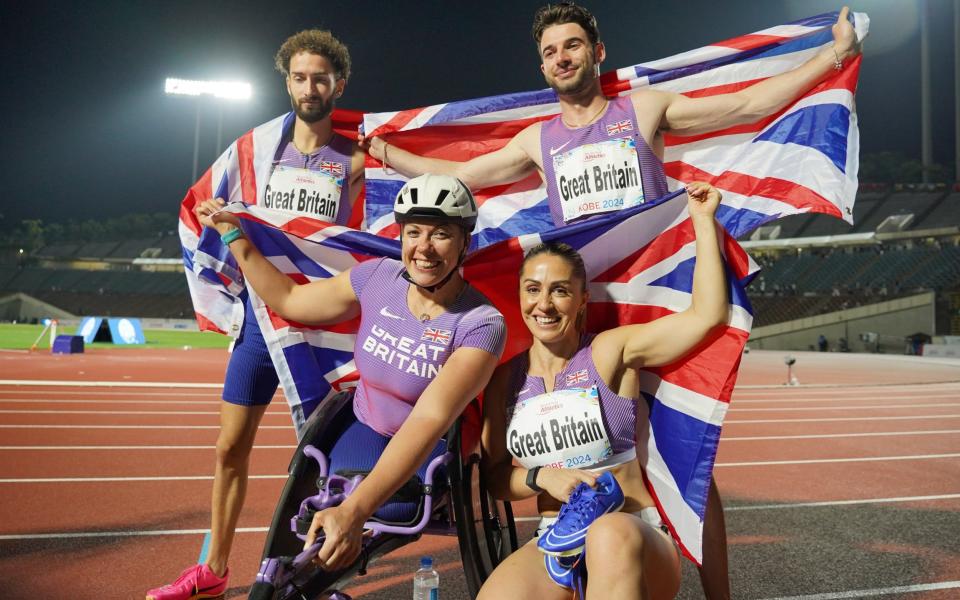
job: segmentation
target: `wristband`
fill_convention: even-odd
[[[227,246],[234,241],[243,236],[243,231],[239,228],[235,228],[226,233],[221,235],[221,240],[223,244]]]
[[[537,485],[536,480],[538,474],[541,468],[542,467],[538,466],[528,470],[526,478],[526,485],[535,492],[540,493],[544,491],[542,488]]]

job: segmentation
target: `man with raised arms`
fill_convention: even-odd
[[[694,98],[661,90],[642,89],[628,96],[608,98],[602,92],[598,68],[607,55],[594,17],[584,8],[568,2],[541,8],[534,17],[533,34],[542,61],[541,70],[549,86],[557,93],[561,115],[526,127],[502,148],[462,163],[415,155],[377,137],[365,141],[372,156],[405,175],[414,176],[425,172],[453,174],[473,189],[518,181],[537,169],[547,186],[549,207],[555,225],[560,226],[598,214],[626,208],[663,195],[668,191],[662,163],[665,134],[689,136],[749,123],[780,110],[859,53],[855,31],[847,19],[849,10],[844,6],[833,29],[834,44],[795,69],[733,93]]]

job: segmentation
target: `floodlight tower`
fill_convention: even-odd
[[[196,181],[198,172],[200,117],[201,104],[198,97],[206,95],[221,99],[245,101],[250,99],[252,95],[252,85],[246,82],[188,80],[173,78],[167,78],[165,84],[165,93],[172,95],[184,95],[197,97],[194,139],[192,183]],[[222,121],[222,107],[218,127],[218,134],[217,151],[220,152],[220,129]]]

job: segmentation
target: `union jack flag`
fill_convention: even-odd
[[[850,219],[856,187],[858,140],[853,98],[860,62],[859,56],[778,114],[758,122],[700,136],[666,136],[665,170],[674,185],[695,179],[711,181],[725,193],[718,218],[725,227],[724,248],[730,271],[731,315],[727,325],[696,354],[673,365],[646,371],[641,386],[650,412],[648,446],[637,450],[648,474],[649,489],[685,555],[698,562],[705,500],[720,431],[752,320],[751,309],[740,284],[755,268],[733,239],[778,216],[812,210]],[[624,323],[646,322],[689,306],[694,259],[693,235],[682,201],[665,199],[554,231],[538,174],[521,181],[477,192],[481,207],[474,251],[465,264],[465,277],[499,307],[509,326],[506,359],[530,344],[515,301],[516,277],[524,250],[543,240],[560,239],[580,250],[592,275],[588,327],[595,332]],[[355,206],[350,226],[366,225],[367,233],[260,208],[273,156],[294,119],[292,113],[255,128],[233,143],[187,193],[180,210],[180,232],[186,273],[200,328],[237,335],[243,316],[243,277],[216,232],[201,228],[192,210],[198,202],[213,196],[246,203],[244,229],[251,239],[281,271],[300,283],[336,274],[371,256],[399,257],[391,200],[404,179],[367,157],[366,203]],[[697,96],[737,90],[803,63],[829,41],[836,13],[802,20],[663,59],[604,74],[604,92],[613,96],[646,86]],[[462,160],[497,149],[528,124],[558,114],[555,94],[545,90],[373,115],[340,110],[334,112],[335,131],[351,137],[362,120],[369,135],[390,135],[390,142],[422,154]],[[301,422],[320,401],[357,380],[352,359],[356,322],[313,328],[278,318],[250,291],[252,303],[296,422]],[[868,18],[858,12],[854,25],[861,40],[867,34]]]
[[[564,241],[581,252],[591,278],[589,285],[588,331],[602,331],[622,324],[646,322],[688,308],[691,299],[695,241],[683,193],[675,192],[665,198],[582,223],[513,238],[470,254],[464,265],[464,278],[489,298],[505,317],[508,335],[503,361],[530,346],[530,334],[522,319],[515,290],[517,274],[525,251],[543,241]],[[699,563],[702,519],[721,426],[735,382],[740,359],[752,322],[752,312],[742,285],[758,269],[732,237],[724,231],[723,248],[728,265],[731,308],[729,320],[696,353],[668,366],[644,371],[640,388],[646,402],[640,409],[650,411],[647,445],[636,450],[646,470],[649,489],[684,552]],[[227,207],[242,216],[245,234],[276,267],[300,283],[336,274],[374,256],[399,257],[399,242],[383,237],[238,202]],[[251,288],[252,303],[298,425],[325,397],[355,384],[358,378],[352,357],[358,319],[333,326],[308,326],[282,319],[267,308]],[[472,405],[466,416],[465,430],[479,422],[478,408]]]
[[[808,212],[826,213],[852,222],[852,207],[856,193],[859,143],[854,97],[861,61],[859,55],[778,113],[749,123],[709,133],[689,136],[665,135],[664,167],[671,190],[693,180],[709,181],[724,193],[718,219],[738,239],[766,222],[785,215]],[[646,87],[698,97],[738,91],[801,65],[833,42],[831,28],[839,14],[833,12],[770,28],[665,58],[609,71],[600,77],[604,93],[609,96],[627,95]],[[554,117],[560,112],[555,93],[548,89],[433,105],[423,108],[364,115],[364,129],[368,136],[382,136],[392,144],[419,154],[461,161],[501,148],[516,134],[534,122]],[[552,227],[540,174],[532,173],[521,181],[474,191],[481,208],[474,242],[480,247],[524,233]],[[398,232],[392,220],[392,201],[405,179],[368,156],[366,174],[366,224],[369,230],[393,236]],[[865,13],[850,14],[859,40],[867,35],[869,20]]]
[[[445,345],[449,344],[452,333],[452,331],[426,327],[422,336],[421,340],[431,341]]]
[[[342,176],[344,172],[344,168],[342,163],[330,161],[321,161],[320,165],[320,169],[331,173],[337,175]]]
[[[631,120],[624,120],[611,124],[607,125],[606,128],[608,136],[616,135],[622,132],[629,131],[633,131],[633,126]]]
[[[585,369],[566,375],[566,385],[569,386],[574,385],[588,381],[588,371]]]

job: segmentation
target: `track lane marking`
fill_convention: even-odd
[[[79,532],[24,534],[0,534],[0,540],[10,540],[14,541],[27,540],[66,539],[114,537],[149,536],[207,534],[210,528],[200,529],[159,530],[125,531]],[[264,533],[268,531],[269,527],[237,527],[235,533]]]
[[[855,505],[864,504],[910,502],[931,501],[960,498],[960,493],[955,494],[947,494],[933,495],[864,499],[842,500],[773,504],[754,505],[724,506],[724,512],[733,511],[779,509]]]
[[[886,461],[915,460],[925,460],[951,458],[956,458],[960,457],[960,453],[947,453],[943,454],[907,455],[875,457],[859,457],[824,459],[798,459],[792,460],[758,461],[715,463],[714,467],[734,467],[757,466],[815,464]]]
[[[14,451],[21,450],[62,450],[67,451],[90,450],[212,450],[217,447],[214,445],[131,445],[97,446],[74,445],[72,446],[0,446],[0,451],[10,450]],[[253,449],[296,449],[297,445],[254,445]]]
[[[213,480],[214,476],[150,476],[63,478],[0,478],[0,484],[45,483],[81,483],[104,482],[136,482],[159,481],[190,481]],[[960,457],[960,452],[949,454],[913,455],[901,456],[867,457],[828,459],[807,459],[795,460],[716,463],[716,467],[770,466],[774,465],[835,463],[904,460],[924,460]],[[248,479],[286,479],[288,474],[280,475],[250,475]]]
[[[110,537],[207,534],[210,529],[180,529],[176,530],[117,531],[95,532],[77,532],[22,534],[0,534],[0,540],[31,540]],[[906,502],[917,501],[930,501],[960,498],[960,494],[944,494],[939,495],[885,498],[782,504],[752,505],[724,507],[724,512],[731,511],[770,509],[779,509],[876,503]],[[264,533],[268,531],[268,527],[237,528],[236,533]],[[518,516],[513,519],[519,523],[540,521],[540,516]]]
[[[52,429],[148,429],[152,430],[157,429],[211,429],[220,430],[220,425],[75,425],[53,424],[0,424],[0,429],[37,429],[41,428]],[[294,430],[292,423],[289,425],[260,425],[258,430],[269,429],[273,429]]]
[[[934,414],[932,415],[912,415],[890,416],[858,417],[838,417],[816,418],[776,419],[724,419],[724,425],[733,424],[762,423],[790,423],[813,422],[837,422],[854,421],[907,420],[930,419],[960,418],[960,414]]]
[[[777,412],[800,411],[854,410],[907,409],[939,407],[955,407],[960,406],[960,397],[957,402],[947,403],[928,403],[884,405],[830,406],[804,407],[771,407],[749,408],[737,408],[731,407],[727,413],[738,412]]]
[[[172,388],[198,388],[219,389],[223,387],[223,383],[213,383],[151,382],[117,381],[51,380],[0,380],[0,385],[21,386],[80,387],[149,387]]]
[[[860,590],[791,596],[782,596],[770,598],[763,600],[835,600],[851,598],[856,598],[927,591],[960,588],[960,581],[946,581],[933,583]]]
[[[880,407],[885,406],[879,402],[888,401],[902,401],[902,398],[891,398],[861,397],[860,396],[839,398],[835,397],[829,398],[813,398],[765,399],[761,397],[748,399],[738,398],[733,398],[731,405],[750,404],[788,404],[792,403],[803,404],[837,402],[853,402],[876,403],[875,406]],[[948,394],[938,394],[924,395],[922,400],[947,399],[956,399],[960,400],[960,389],[957,392]]]
[[[117,411],[83,410],[30,410],[8,409],[0,409],[0,414],[60,414],[87,415],[91,414],[98,415],[219,415],[220,411],[143,411],[127,410]],[[267,411],[263,414],[274,416],[278,415],[290,417],[289,411]]]
[[[145,482],[168,481],[195,481],[214,480],[214,475],[203,475],[201,476],[136,476],[114,477],[77,477],[55,478],[0,478],[0,484],[37,483],[88,483],[111,482]],[[259,479],[263,480],[280,479],[286,479],[289,475],[285,473],[281,475],[249,475],[247,479]]]
[[[950,434],[960,433],[960,429],[951,429],[947,430],[925,430],[882,432],[847,433],[829,434],[809,434],[793,435],[771,436],[741,436],[721,437],[721,443],[729,441],[753,441],[776,440],[803,439],[816,439],[839,438],[862,437],[902,436],[919,435],[927,435]]]

